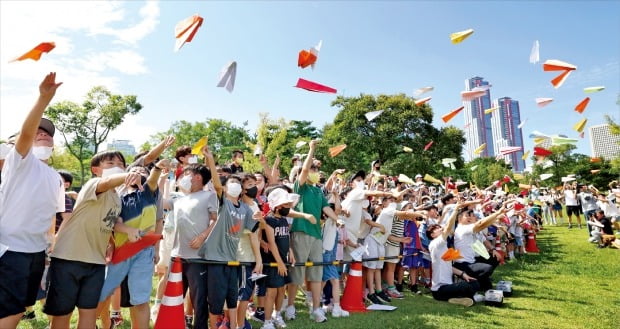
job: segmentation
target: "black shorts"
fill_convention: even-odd
[[[277,267],[267,267],[263,270],[263,274],[268,276],[264,278],[266,287],[269,288],[278,288],[282,287],[291,282],[289,275],[283,276],[279,275]]]
[[[566,212],[568,216],[572,216],[573,214],[577,216],[579,216],[581,212],[581,207],[577,205],[578,206],[566,206]]]
[[[8,251],[0,258],[0,318],[18,314],[24,312],[26,307],[34,305],[41,282],[45,266],[45,252],[27,253]]]
[[[223,265],[215,265],[209,264],[207,267],[207,276],[208,288],[207,290],[209,313],[216,315],[223,314],[224,301],[229,309],[236,308],[239,288],[238,282],[239,278],[239,267]]]
[[[96,264],[67,260],[56,258],[52,258],[49,270],[48,293],[46,303],[43,309],[44,313],[54,316],[60,316],[70,314],[77,307],[80,309],[95,309],[98,304],[101,291],[105,278],[105,265],[101,264]]]

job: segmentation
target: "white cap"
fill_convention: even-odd
[[[421,178],[424,177],[420,174],[418,174],[414,177],[417,179],[417,178]]]
[[[299,198],[298,194],[289,193],[285,190],[281,188],[277,188],[270,192],[268,198],[268,202],[270,209],[274,209],[279,206],[284,204],[296,202]]]

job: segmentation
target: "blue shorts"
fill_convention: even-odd
[[[142,250],[135,255],[122,262],[115,264],[108,264],[106,276],[99,300],[101,302],[108,298],[116,288],[120,286],[123,280],[128,276],[128,285],[130,298],[129,303],[135,306],[149,302],[152,288],[152,278],[154,271],[154,247],[151,246]]]
[[[416,269],[423,266],[423,255],[418,249],[414,248],[404,248],[403,251],[403,255],[408,255],[407,257],[403,257],[402,261],[402,265],[404,268],[411,269]]]
[[[243,265],[239,271],[240,275],[239,280],[239,286],[238,301],[249,301],[253,294],[256,285],[256,281],[251,280],[250,277],[252,276],[253,266],[249,266]]]
[[[322,281],[327,281],[333,279],[339,279],[340,277],[338,270],[336,265],[323,265]],[[323,262],[332,262],[336,260],[336,252],[335,247],[333,250],[329,251],[325,251],[323,254]]]
[[[520,236],[515,236],[514,239],[515,241],[515,245],[520,247],[523,246],[523,238]]]

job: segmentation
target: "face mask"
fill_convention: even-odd
[[[112,175],[124,173],[125,171],[122,169],[118,167],[110,167],[112,168],[107,168],[102,170],[102,174],[101,177],[104,178]]]
[[[390,209],[395,209],[397,208],[397,204],[394,202],[392,202],[385,208]]]
[[[363,209],[367,209],[369,207],[370,203],[368,200],[364,200],[363,202],[362,200],[362,207]]]
[[[196,156],[191,156],[193,157],[188,158],[188,164],[196,164],[198,161]]]
[[[308,181],[312,184],[317,184],[315,183],[319,182],[320,177],[319,173],[315,172],[308,174]]]
[[[191,179],[192,179],[191,175],[184,175],[177,183],[180,188],[185,191],[190,192],[192,185]]]
[[[232,197],[235,198],[239,196],[242,190],[241,184],[235,182],[231,182],[226,184],[227,190],[227,194]]]
[[[257,194],[258,190],[258,189],[255,185],[254,187],[247,189],[246,188],[245,195],[251,198],[255,198]]]
[[[290,212],[290,208],[282,208],[278,209],[278,214],[284,217],[288,216],[289,212]]]
[[[237,158],[234,160],[235,164],[239,166],[239,165],[243,164],[244,160],[243,158]]]
[[[141,185],[144,186],[147,180],[148,179],[144,176],[141,176]],[[138,185],[136,184],[130,186],[131,188],[138,189]]]
[[[40,146],[34,146],[32,149],[32,154],[40,160],[45,160],[49,159],[52,154],[53,150],[53,148],[52,147]]]
[[[8,154],[13,147],[12,145],[3,143],[1,144],[0,145],[0,160],[5,159]]]
[[[357,188],[362,188],[362,190],[365,186],[364,181],[355,181],[355,184]]]

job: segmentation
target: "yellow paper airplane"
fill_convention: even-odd
[[[527,151],[523,154],[522,159],[522,160],[526,160],[529,156],[530,155],[530,151]],[[516,177],[516,174],[515,175]]]
[[[481,153],[482,153],[482,152],[486,147],[486,143],[483,144],[479,146],[479,147],[475,149],[473,153],[477,155]]]
[[[453,44],[457,44],[461,42],[474,33],[474,30],[472,29],[462,31],[453,33],[450,36],[451,41]]]
[[[581,120],[573,126],[573,129],[580,133],[583,131],[587,122],[587,119],[585,118]]]
[[[202,153],[201,151],[204,146],[207,145],[208,137],[206,136],[204,137],[202,137],[192,148],[191,154],[197,155],[201,155]]]
[[[535,137],[533,141],[535,145],[543,143],[544,141],[548,139],[548,138],[541,137],[537,137],[536,139]]]
[[[485,110],[484,112],[485,114],[489,114],[493,112],[498,109],[500,108],[496,106],[497,107],[493,107]]]
[[[405,146],[403,146],[403,151],[409,153],[413,152],[412,148]]]
[[[594,87],[588,87],[584,88],[584,92],[587,93],[592,93],[604,90],[606,88],[603,86],[596,86]]]

